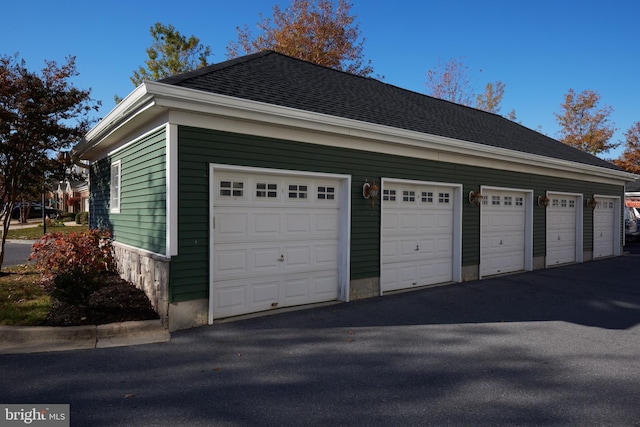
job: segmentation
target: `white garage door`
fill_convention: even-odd
[[[213,226],[212,300],[213,319],[283,307],[338,299],[338,254],[341,180],[314,176],[280,175],[257,173],[215,171],[213,182],[214,215]]]
[[[482,190],[483,197],[481,208],[481,257],[480,272],[481,276],[486,276],[523,270],[525,266],[525,220],[526,216],[525,205],[526,196],[524,192],[501,190]]]
[[[605,198],[596,198],[597,204],[594,210],[594,258],[606,257],[614,255],[615,205],[615,199]]]
[[[550,194],[547,209],[546,257],[546,262],[547,266],[557,265],[576,262],[576,245],[577,237],[576,228],[577,222],[578,200],[577,196],[558,194]]]
[[[453,279],[453,260],[454,188],[427,184],[392,182],[385,182],[382,191],[382,210],[381,265],[381,292],[452,281]]]

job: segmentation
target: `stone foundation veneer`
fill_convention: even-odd
[[[350,293],[349,300],[355,300],[368,298],[380,296],[380,290],[379,277],[372,277],[363,279],[351,280],[350,285]]]
[[[169,292],[168,288],[169,276],[170,258],[118,243],[119,242],[113,242],[114,251],[120,275],[123,279],[129,281],[138,288],[143,290],[149,299],[166,328],[169,305]]]

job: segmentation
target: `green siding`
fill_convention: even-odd
[[[166,254],[166,140],[164,128],[128,146],[109,157],[92,165],[91,186],[91,226],[111,230],[116,241],[149,251],[162,254]],[[109,212],[110,186],[110,165],[117,160],[121,160],[121,204],[120,213]]]
[[[170,296],[172,302],[208,297],[209,245],[209,164],[214,163],[269,168],[352,175],[351,236],[351,280],[379,276],[379,243],[380,209],[379,201],[373,210],[369,201],[361,198],[362,186],[366,179],[380,183],[381,177],[463,184],[463,266],[479,264],[479,240],[480,208],[465,202],[469,191],[477,191],[481,185],[534,190],[534,199],[549,190],[584,194],[585,200],[593,194],[623,195],[623,187],[447,163],[365,152],[343,148],[336,148],[179,126],[179,256],[172,258]],[[534,205],[534,257],[545,256],[545,209]],[[592,210],[584,208],[584,250],[592,250]]]

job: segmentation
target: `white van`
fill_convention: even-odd
[[[634,242],[640,235],[640,228],[639,224],[640,220],[637,209],[630,207],[625,207],[625,240],[629,242]]]

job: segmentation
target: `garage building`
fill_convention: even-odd
[[[91,130],[73,154],[90,162],[90,225],[112,230],[122,275],[145,290],[171,330],[209,323],[221,318],[326,301],[347,301],[432,285],[446,284],[621,255],[622,211],[625,183],[636,177],[606,162],[497,115],[437,99],[374,80],[330,69],[272,52],[265,51],[139,86]]]

